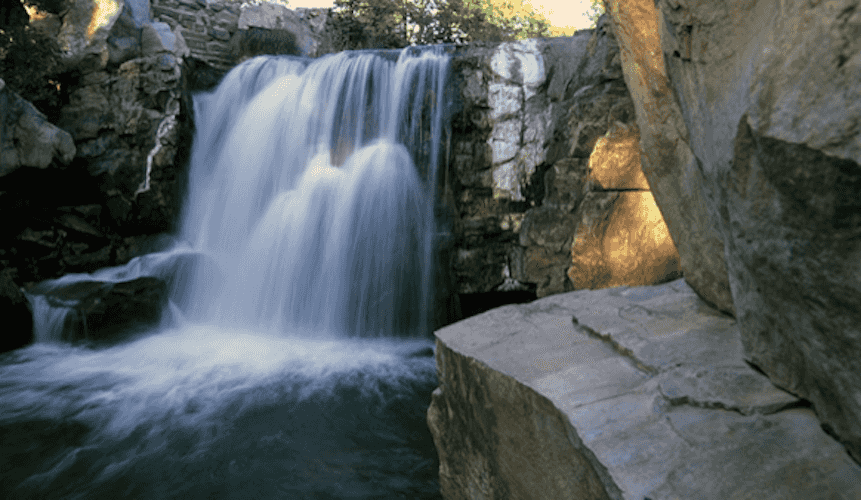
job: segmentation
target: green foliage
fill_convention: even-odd
[[[590,28],[595,28],[597,24],[598,18],[605,13],[605,5],[603,0],[591,0],[591,5],[587,15],[591,23]]]
[[[22,4],[15,1],[6,1],[0,11],[0,76],[9,88],[34,104],[51,118],[58,112],[60,104],[60,91],[58,83],[53,79],[59,67],[60,51],[56,38],[29,26],[29,17]],[[27,4],[49,12],[59,11],[62,7],[62,2],[58,0],[28,0]]]
[[[512,13],[510,3],[501,7],[490,0],[336,0],[334,12],[335,22],[339,35],[336,45],[337,50],[369,48],[399,48],[410,45],[428,45],[438,43],[452,43],[459,44],[475,41],[502,41],[550,35],[550,23],[540,15],[532,12]]]

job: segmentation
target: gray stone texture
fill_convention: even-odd
[[[450,161],[450,187],[455,212],[453,268],[459,293],[471,293],[531,287],[539,297],[576,289],[609,286],[605,280],[592,281],[572,247],[577,233],[590,230],[582,224],[594,216],[594,207],[581,205],[589,194],[651,189],[641,171],[633,103],[625,86],[618,49],[611,32],[603,28],[577,33],[574,37],[498,44],[473,44],[455,49],[453,63],[454,84],[459,93],[453,120],[453,149]],[[659,273],[617,269],[620,263],[605,259],[605,265],[614,268],[615,284],[652,284],[679,276],[678,257],[669,237],[661,239],[663,246],[644,238],[627,240],[626,248],[646,266],[655,265]],[[611,217],[622,217],[632,233],[651,234],[653,227],[643,228],[638,214],[617,211]],[[595,246],[612,246],[611,235],[590,239]]]
[[[36,282],[73,272],[86,272],[125,262],[135,254],[138,240],[151,234],[170,230],[179,212],[181,167],[190,144],[191,128],[183,104],[183,58],[189,54],[181,35],[162,22],[144,23],[138,11],[140,2],[117,2],[115,11],[95,6],[90,0],[76,0],[52,22],[37,27],[57,36],[65,50],[63,71],[74,70],[75,79],[58,78],[68,99],[52,125],[33,105],[5,88],[0,88],[0,209],[7,217],[0,237],[0,267],[8,270],[8,280],[26,288]],[[103,13],[103,23],[92,24],[92,16],[82,13]]]
[[[795,396],[774,386],[767,377],[747,365],[737,321],[706,304],[682,279],[660,285],[571,292],[543,298],[529,304],[504,306],[438,330],[436,353],[440,385],[433,393],[427,419],[440,455],[440,485],[445,499],[620,499],[633,500],[777,498],[784,499],[853,499],[861,497],[861,469],[838,442],[823,431],[814,411]]]
[[[778,385],[811,401],[820,417],[844,443],[855,459],[861,461],[861,265],[861,66],[861,6],[857,0],[830,2],[684,2],[662,0],[655,11],[652,2],[616,4],[611,9],[626,58],[625,73],[635,99],[641,131],[648,126],[649,136],[642,137],[644,151],[652,150],[644,168],[679,249],[685,275],[692,287],[725,310],[735,309],[746,355]]]
[[[47,118],[29,102],[7,88],[0,78],[0,177],[6,176],[21,167],[47,168],[52,165],[68,164],[74,158],[76,151],[74,142],[69,133],[48,122]]]

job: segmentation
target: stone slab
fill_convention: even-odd
[[[736,320],[708,306],[682,279],[656,286],[580,291],[550,296],[529,304],[509,305],[464,320],[436,331],[440,386],[434,393],[427,417],[440,457],[440,485],[446,499],[520,498],[520,491],[532,498],[602,498],[634,500],[775,498],[788,499],[861,499],[861,468],[838,442],[823,431],[811,405],[780,389],[746,363]],[[530,465],[516,466],[517,459]]]

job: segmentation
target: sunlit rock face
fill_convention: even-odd
[[[589,288],[594,289],[625,285],[645,285],[659,283],[681,276],[678,253],[641,169],[638,131],[633,127],[616,127],[599,139],[594,148],[585,175],[588,190],[577,212],[578,225],[571,246],[572,265],[566,273],[575,289]]]
[[[691,148],[691,138],[667,77],[662,54],[658,23],[653,4],[644,0],[632,2],[612,2],[608,11],[615,36],[619,42],[622,64],[625,69],[625,81],[632,95],[641,136],[642,166],[679,252],[686,280],[699,295],[720,309],[731,314],[734,310],[724,258],[721,228],[714,211],[709,210],[706,197],[702,196],[704,182],[697,158]]]
[[[611,2],[611,10],[623,50],[626,78],[634,96],[646,156],[644,169],[678,246],[687,281],[704,297],[730,311],[730,294],[747,356],[779,385],[812,401],[822,422],[833,430],[856,460],[861,459],[861,383],[857,374],[861,371],[861,244],[861,135],[857,125],[861,117],[861,7],[857,1],[835,2],[659,2],[655,11],[652,2]]]
[[[106,66],[109,56],[107,41],[111,28],[118,18],[124,6],[124,0],[73,0],[69,2],[69,9],[63,17],[58,39],[61,48],[64,52],[64,62],[67,68],[82,71],[89,71],[102,69]]]
[[[459,218],[455,226],[456,240],[453,267],[460,293],[484,293],[518,286],[534,291],[539,297],[580,288],[597,288],[619,284],[651,284],[679,276],[678,259],[671,239],[648,192],[650,187],[642,173],[633,103],[624,82],[618,48],[610,30],[602,21],[597,30],[581,32],[570,38],[486,45],[475,44],[462,49],[454,59],[455,74],[460,80],[460,106],[453,114],[453,149],[451,159],[450,203]],[[615,230],[593,234],[595,218],[608,221]],[[608,197],[634,200],[619,204],[597,204],[585,201]],[[584,258],[583,244],[602,257]],[[578,247],[572,250],[576,234]]]

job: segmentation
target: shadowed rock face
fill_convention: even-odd
[[[678,248],[686,279],[702,297],[737,316],[746,355],[778,385],[811,401],[822,421],[833,429],[856,460],[861,460],[861,325],[861,132],[857,126],[861,118],[861,6],[858,1],[781,3],[776,1],[696,2],[659,1],[657,11],[649,2],[612,2],[610,10],[622,48],[625,76],[634,97],[644,153],[644,169]]]

